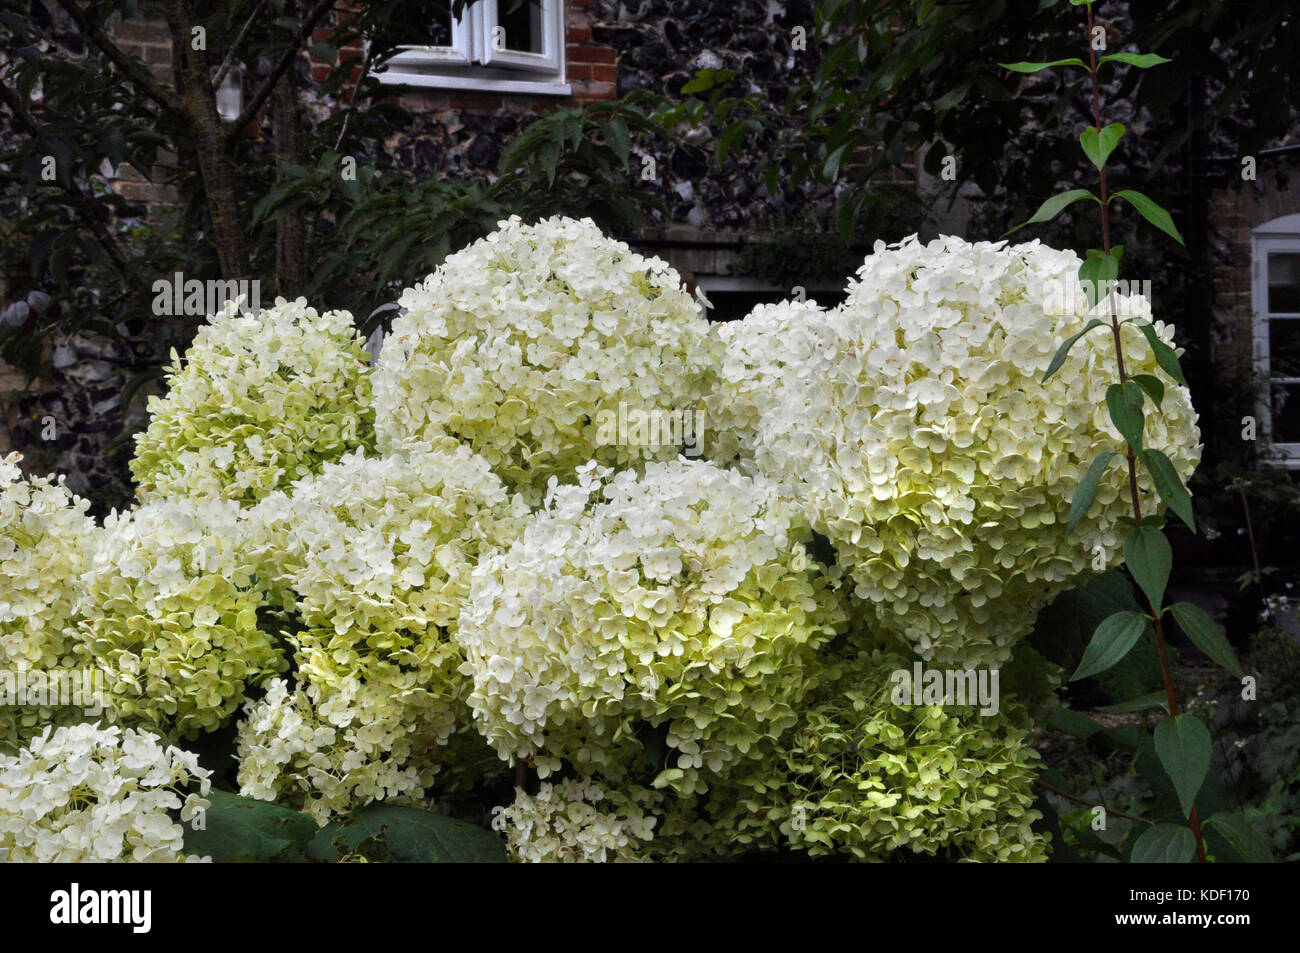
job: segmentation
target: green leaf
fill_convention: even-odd
[[[346,824],[331,824],[321,830],[308,846],[307,855],[314,859],[332,861],[344,853],[354,852],[366,841],[377,839],[385,843],[392,859],[397,862],[467,862],[471,863],[502,862],[506,860],[504,841],[500,836],[475,825],[443,815],[411,808],[375,804],[362,809]]]
[[[312,57],[322,62],[332,66],[336,65],[338,60],[338,53],[336,48],[331,44],[323,42],[308,45],[308,51]]]
[[[1099,707],[1097,710],[1105,713],[1120,714],[1159,708],[1167,710],[1167,697],[1165,691],[1155,691],[1117,704]]]
[[[947,112],[959,104],[967,95],[972,84],[968,82],[958,86],[935,101],[934,107],[936,112],[941,114]]]
[[[1082,330],[1067,338],[1058,349],[1051,361],[1041,380],[1045,382],[1058,371],[1065,361],[1071,348],[1076,341],[1093,329],[1105,323],[1097,319],[1091,319]]]
[[[1103,475],[1112,458],[1116,455],[1114,451],[1103,451],[1094,460],[1082,477],[1072,499],[1066,530],[1068,535],[1089,510],[1095,497],[1096,490]]]
[[[1181,602],[1171,606],[1169,611],[1187,636],[1207,657],[1240,679],[1245,674],[1226,636],[1224,629],[1201,608],[1191,603]]]
[[[1109,386],[1106,393],[1106,402],[1112,421],[1121,435],[1135,451],[1141,450],[1144,421],[1143,410],[1144,397],[1141,387],[1130,380],[1122,384],[1116,383]]]
[[[214,862],[257,861],[275,861],[295,849],[303,850],[317,831],[317,824],[310,816],[269,802],[239,796],[222,790],[212,789],[207,797],[211,803],[203,815],[204,830],[191,830],[187,824],[184,836],[185,853],[212,857]]]
[[[1046,62],[1030,62],[1000,63],[999,65],[1005,69],[1020,73],[1031,74],[1049,68],[1060,66],[1076,66],[1088,71],[1088,64],[1076,57]]]
[[[847,143],[835,149],[828,157],[825,162],[822,170],[824,178],[829,181],[834,181],[838,173],[842,157],[847,147]]]
[[[1081,713],[1062,706],[1058,706],[1048,711],[1043,718],[1043,724],[1049,727],[1077,737],[1086,739],[1105,729],[1103,725]]]
[[[1245,817],[1236,813],[1222,812],[1215,814],[1205,821],[1204,829],[1213,828],[1223,835],[1245,861],[1253,863],[1270,863],[1276,861],[1268,841],[1257,832]]]
[[[1107,283],[1114,280],[1118,276],[1119,258],[1114,256],[1088,257],[1080,266],[1078,276],[1084,288],[1090,307],[1095,307],[1103,291],[1110,287]]]
[[[1098,67],[1111,62],[1119,62],[1142,69],[1145,69],[1173,61],[1157,54],[1119,53],[1103,56],[1098,63]]]
[[[1172,566],[1172,551],[1169,543],[1161,531],[1153,527],[1144,525],[1130,533],[1125,540],[1125,562],[1135,580],[1149,599],[1153,609],[1158,612],[1162,609],[1162,603]]]
[[[1157,491],[1162,501],[1195,533],[1195,524],[1190,495],[1173,464],[1163,452],[1152,449],[1140,451],[1140,456],[1151,475]]]
[[[1156,376],[1147,374],[1133,375],[1130,379],[1139,384],[1142,388],[1151,398],[1153,402],[1158,408],[1161,404],[1164,394],[1164,385]]]
[[[1187,386],[1176,352],[1158,336],[1153,325],[1149,322],[1137,322],[1137,326],[1147,339],[1159,367],[1178,383]]]
[[[1124,134],[1125,128],[1121,123],[1112,123],[1098,131],[1096,127],[1088,127],[1081,133],[1080,142],[1084,152],[1095,167],[1103,169],[1109,156],[1113,151]]]
[[[1175,787],[1184,815],[1188,815],[1195,803],[1196,796],[1203,784],[1211,763],[1212,743],[1209,731],[1197,717],[1186,713],[1164,719],[1156,726],[1154,738],[1157,756]]]
[[[1150,223],[1172,237],[1181,245],[1185,244],[1169,213],[1161,206],[1143,194],[1134,190],[1122,190],[1112,194],[1110,201],[1119,198],[1128,202]]]
[[[1085,651],[1078,667],[1069,680],[1074,681],[1100,673],[1112,667],[1124,658],[1150,626],[1150,619],[1140,612],[1122,611],[1110,616],[1099,625]]]
[[[1142,833],[1134,845],[1131,856],[1131,863],[1188,863],[1194,858],[1196,851],[1195,837],[1190,829],[1182,825],[1164,823],[1154,825]]]
[[[1081,199],[1089,198],[1100,204],[1100,200],[1087,189],[1075,189],[1054,196],[1045,201],[1031,218],[1024,223],[1011,229],[1006,235],[1011,234],[1028,225],[1049,221],[1065,208]]]

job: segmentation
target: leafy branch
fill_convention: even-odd
[[[1153,635],[1158,651],[1166,715],[1155,725],[1154,752],[1173,786],[1189,826],[1151,823],[1133,845],[1131,859],[1171,861],[1207,860],[1204,830],[1196,802],[1210,769],[1212,738],[1202,721],[1180,710],[1172,678],[1164,619],[1171,614],[1191,641],[1215,662],[1239,677],[1244,674],[1221,628],[1201,609],[1189,603],[1163,604],[1172,568],[1172,549],[1163,532],[1164,516],[1144,516],[1138,477],[1140,465],[1146,470],[1162,503],[1196,532],[1189,493],[1173,463],[1159,450],[1143,446],[1147,399],[1159,412],[1165,386],[1155,375],[1130,375],[1125,365],[1114,281],[1118,275],[1124,246],[1112,245],[1110,206],[1115,199],[1126,201],[1148,222],[1182,245],[1183,240],[1168,212],[1144,194],[1130,189],[1111,193],[1105,166],[1126,132],[1122,123],[1102,124],[1099,75],[1110,63],[1148,69],[1171,61],[1156,54],[1121,53],[1097,57],[1092,0],[1071,0],[1072,5],[1086,7],[1088,62],[1078,58],[1000,64],[1010,71],[1029,74],[1053,67],[1085,71],[1091,84],[1092,125],[1080,134],[1080,148],[1098,172],[1098,193],[1076,188],[1047,199],[1025,225],[1049,221],[1079,200],[1091,200],[1099,206],[1103,248],[1088,250],[1078,276],[1094,308],[1105,290],[1110,322],[1093,319],[1061,345],[1045,373],[1044,382],[1061,369],[1072,346],[1094,328],[1108,325],[1114,345],[1118,379],[1108,387],[1105,401],[1111,421],[1122,438],[1132,516],[1124,547],[1124,563],[1146,599],[1147,612],[1126,610],[1113,613],[1098,625],[1071,680],[1094,676],[1115,666],[1146,636]],[[1085,516],[1115,451],[1102,451],[1082,476],[1071,505],[1067,533]],[[1130,318],[1143,334],[1160,369],[1179,384],[1186,384],[1174,350],[1158,338],[1153,325]],[[1217,815],[1211,820],[1231,842],[1241,840],[1243,820],[1232,815]]]

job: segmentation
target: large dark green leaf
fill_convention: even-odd
[[[1074,343],[1096,327],[1101,326],[1105,323],[1097,319],[1090,319],[1084,328],[1072,335],[1063,342],[1049,364],[1041,379],[1044,383],[1055,374],[1064,363]]]
[[[185,853],[211,857],[214,862],[254,861],[273,861],[304,849],[317,831],[317,823],[309,816],[269,802],[246,798],[225,791],[213,789],[208,797],[212,805],[203,814],[204,830],[191,830],[188,824],[184,837]]]
[[[1103,290],[1112,287],[1109,283],[1118,276],[1119,258],[1113,254],[1097,257],[1089,256],[1080,266],[1078,274],[1090,307],[1095,307],[1100,299]]]
[[[1028,225],[1050,221],[1065,208],[1074,203],[1086,198],[1099,201],[1093,193],[1085,189],[1074,189],[1054,196],[1046,200],[1029,220],[1007,232],[1008,235]]]
[[[1125,562],[1130,572],[1149,600],[1154,611],[1159,612],[1172,567],[1172,550],[1163,533],[1158,529],[1149,525],[1145,525],[1130,532],[1125,541]]]
[[[1191,530],[1195,531],[1195,521],[1190,495],[1172,462],[1163,452],[1153,449],[1141,450],[1140,456],[1151,475],[1156,489],[1161,499]]]
[[[355,852],[365,841],[378,840],[385,844],[392,860],[398,862],[459,863],[492,863],[506,861],[504,841],[500,836],[481,827],[443,815],[411,808],[386,805],[372,805],[363,809],[345,824],[332,824],[322,829],[308,847],[308,855],[315,859],[331,861],[346,853]]]
[[[1136,325],[1146,338],[1156,359],[1158,366],[1177,382],[1186,387],[1186,381],[1177,355],[1173,348],[1160,339],[1152,323],[1139,321]]]
[[[1088,67],[1084,61],[1075,57],[1045,62],[1023,62],[1003,63],[999,64],[1002,68],[1019,73],[1033,73],[1049,68],[1061,66],[1077,67],[1086,71]]]
[[[1144,424],[1143,405],[1144,401],[1143,392],[1139,385],[1130,380],[1122,384],[1116,383],[1109,386],[1105,397],[1111,420],[1119,432],[1136,452],[1141,450]]]
[[[1174,824],[1155,824],[1140,835],[1134,846],[1131,856],[1132,863],[1188,863],[1194,858],[1196,851],[1196,843],[1194,834],[1188,827]]]
[[[1244,816],[1236,813],[1223,812],[1214,814],[1204,824],[1205,829],[1218,830],[1245,861],[1253,863],[1270,863],[1276,861],[1272,850],[1266,839],[1259,834]]]
[[[1142,193],[1132,190],[1121,190],[1111,196],[1112,201],[1117,198],[1123,199],[1135,208],[1150,223],[1172,237],[1180,244],[1184,244],[1183,240],[1169,213],[1161,206]]]
[[[1171,606],[1169,610],[1189,639],[1209,658],[1239,678],[1244,677],[1244,672],[1226,636],[1224,629],[1201,608],[1191,603],[1181,602]]]
[[[1164,393],[1164,384],[1155,375],[1145,374],[1132,375],[1132,380],[1140,385],[1158,408],[1162,404]]]
[[[1087,513],[1093,502],[1098,485],[1108,465],[1115,455],[1115,451],[1103,451],[1094,460],[1082,477],[1072,499],[1065,532],[1069,533]]]
[[[1156,752],[1177,793],[1184,815],[1188,815],[1203,784],[1211,762],[1212,742],[1208,729],[1196,716],[1185,713],[1164,719],[1157,725],[1154,736]]]
[[[1094,634],[1071,680],[1074,681],[1100,673],[1112,667],[1125,657],[1150,625],[1150,619],[1140,612],[1122,611],[1114,614],[1103,621]]]
[[[1142,54],[1125,52],[1107,55],[1101,58],[1098,63],[1098,67],[1111,62],[1119,62],[1142,69],[1146,69],[1173,61],[1157,54]]]

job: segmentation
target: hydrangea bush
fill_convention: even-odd
[[[1082,337],[1046,384],[1043,371],[1090,315],[1053,306],[1077,287],[1078,258],[1040,246],[940,241],[875,247],[839,308],[785,301],[713,331],[673,270],[605,237],[589,222],[509,220],[408,291],[371,383],[350,317],[281,301],[261,315],[215,314],[152,409],[135,461],[142,503],[96,528],[62,485],[19,477],[14,457],[0,466],[0,662],[50,666],[90,663],[105,675],[111,725],[52,730],[43,712],[8,730],[16,754],[0,762],[0,844],[19,857],[182,859],[177,819],[201,804],[179,791],[208,777],[195,760],[158,740],[190,740],[205,756],[231,738],[232,769],[213,775],[215,810],[262,808],[286,830],[306,828],[356,858],[374,840],[427,859],[465,838],[527,861],[721,859],[752,851],[792,851],[873,860],[918,853],[968,860],[1043,860],[1049,847],[1034,823],[1031,711],[1055,691],[1059,673],[1020,641],[1050,595],[1117,560],[1123,536],[1120,468],[1105,470],[1073,536],[1063,517],[1092,459],[1121,440],[1100,404],[1107,381],[1101,344]],[[999,714],[893,700],[889,680],[918,659],[961,669],[1009,664]],[[1164,403],[1143,436],[1185,477],[1200,455],[1188,392],[1159,368],[1140,329],[1120,329],[1126,364],[1161,385]],[[704,409],[706,460],[607,432],[620,413]],[[1150,305],[1134,296],[1123,307],[1145,318]],[[1172,328],[1154,323],[1154,341],[1172,342]],[[445,841],[428,830],[460,823]]]
[[[12,862],[176,862],[202,859],[183,853],[184,823],[208,806],[209,772],[200,767],[195,756],[165,745],[150,732],[85,724],[44,730],[29,746],[13,756],[0,755],[0,859]]]
[[[577,467],[591,460],[619,468],[646,458],[673,459],[681,447],[647,440],[639,445],[601,425],[617,418],[621,407],[647,414],[694,411],[709,389],[717,345],[696,302],[665,262],[633,253],[626,244],[605,237],[592,222],[553,217],[531,226],[514,217],[493,234],[448,257],[435,273],[399,298],[404,313],[395,320],[377,363],[374,382],[377,436],[382,451],[405,439],[450,434],[480,452],[506,484],[539,500],[552,476],[568,481]]]
[[[131,466],[142,498],[209,495],[249,504],[303,476],[318,472],[323,464],[374,441],[369,378],[363,342],[348,311],[317,312],[302,299],[290,302],[278,298],[272,308],[247,315],[232,301],[200,329],[182,361],[173,350],[166,394],[149,400],[150,426],[136,438],[136,454]]]
[[[508,848],[512,857],[520,862],[547,863],[608,862],[637,862],[647,859],[643,849],[653,838],[657,818],[645,806],[656,799],[647,789],[633,789],[628,797],[617,791],[607,792],[597,782],[567,779],[557,783],[543,782],[535,796],[520,790],[505,813]]]
[[[845,617],[818,564],[806,554],[806,528],[771,483],[700,461],[681,460],[613,474],[592,464],[579,468],[577,485],[553,486],[545,507],[508,551],[488,557],[477,567],[458,633],[475,683],[470,701],[485,736],[507,758],[530,758],[543,777],[567,761],[583,772],[598,771],[616,779],[645,752],[639,731],[666,726],[667,765],[657,780],[686,795],[705,787],[705,775],[721,773],[746,755],[761,738],[778,736],[792,725],[821,647],[832,638]]]
[[[90,503],[74,495],[59,481],[24,477],[19,466],[20,456],[16,453],[0,458],[0,670],[16,675],[22,670],[49,672],[78,666],[80,642],[77,629],[82,614],[85,593],[79,579],[90,565],[98,530],[86,512]],[[11,750],[55,718],[72,714],[43,706],[0,706],[0,751]]]
[[[90,660],[102,671],[109,704],[118,717],[177,738],[191,738],[220,726],[239,708],[246,693],[286,666],[275,635],[259,626],[258,612],[267,598],[255,574],[246,543],[247,520],[236,502],[204,496],[153,501],[127,513],[108,516],[90,567],[83,578],[87,602],[82,644]]]
[[[1104,407],[1113,358],[1104,335],[1081,339],[1053,379],[1041,381],[1061,341],[1084,327],[1089,315],[1060,307],[1061,302],[1087,300],[1077,277],[1080,259],[1035,242],[1014,246],[946,237],[924,244],[913,238],[891,247],[877,242],[841,307],[826,312],[809,303],[762,307],[727,329],[719,409],[735,408],[722,424],[740,442],[751,440],[752,468],[780,483],[833,545],[855,584],[855,595],[874,609],[873,629],[941,663],[961,666],[1003,663],[1016,640],[1027,634],[1039,609],[1074,578],[1119,561],[1127,502],[1127,476],[1118,464],[1107,469],[1074,538],[1065,539],[1064,522],[1074,492],[1097,453],[1121,440]],[[1163,413],[1148,420],[1146,446],[1165,451],[1184,480],[1200,460],[1199,434],[1188,390],[1163,374],[1141,332],[1131,323],[1121,328],[1125,362],[1132,373],[1157,376],[1164,383]],[[1126,313],[1149,320],[1151,306],[1140,296],[1120,297]],[[1172,328],[1155,321],[1155,333],[1171,344]]]
[[[475,773],[488,749],[469,725],[468,678],[460,671],[465,658],[454,636],[479,553],[512,540],[527,510],[469,448],[443,437],[436,444],[408,443],[381,459],[355,453],[259,504],[252,515],[254,550],[263,566],[277,560],[282,570],[275,583],[291,594],[299,625],[291,635],[299,690],[290,693],[282,683],[250,707],[240,730],[241,786],[247,795],[304,798],[316,816],[325,817],[371,800],[421,794],[442,768],[453,774]]]
[[[891,673],[909,668],[910,657],[874,649],[832,666],[797,728],[786,737],[775,757],[763,762],[764,773],[718,795],[714,809],[730,821],[719,826],[733,832],[738,842],[759,845],[780,843],[815,856],[847,851],[860,860],[884,861],[901,850],[968,861],[1005,862],[1047,860],[1046,839],[1030,826],[1042,816],[1033,806],[1038,753],[1030,746],[1026,711],[1004,692],[997,715],[981,715],[977,705],[896,705],[891,698]]]

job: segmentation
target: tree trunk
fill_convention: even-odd
[[[206,52],[192,49],[192,20],[186,0],[167,0],[166,17],[172,37],[175,68],[179,89],[194,135],[196,156],[202,177],[212,230],[212,242],[216,249],[222,277],[226,279],[249,279],[253,278],[247,239],[234,185],[234,169],[226,144],[225,131],[217,111],[215,94],[210,85]]]
[[[280,217],[276,222],[276,293],[290,300],[304,292],[307,279],[305,227],[301,214],[295,211]],[[301,140],[299,105],[295,73],[292,67],[287,75],[277,84],[271,96],[273,138],[277,169],[283,176],[286,166],[300,162]]]

